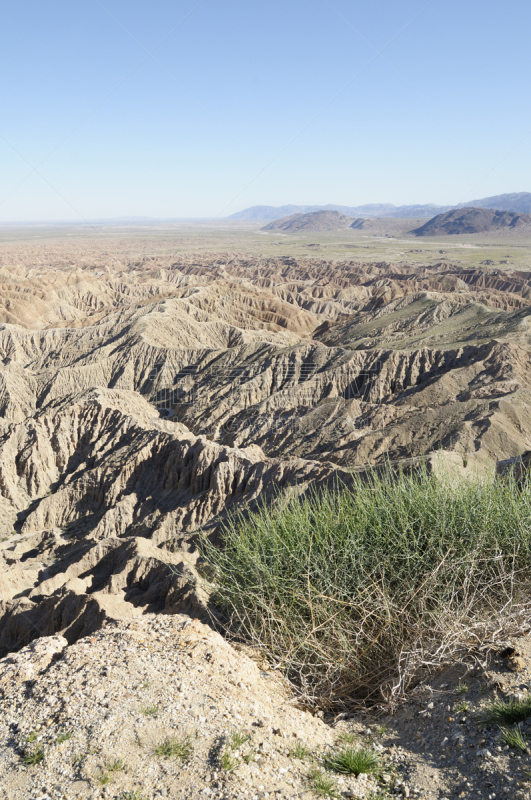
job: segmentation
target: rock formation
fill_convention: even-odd
[[[161,610],[204,615],[206,594],[198,557],[198,536],[216,537],[227,513],[273,498],[280,491],[348,481],[351,471],[392,461],[431,459],[439,450],[449,451],[454,462],[481,468],[531,449],[531,377],[530,342],[531,272],[466,269],[447,263],[423,268],[303,259],[174,255],[118,259],[101,243],[73,265],[63,252],[44,260],[38,248],[21,249],[18,262],[0,267],[0,525],[0,656],[21,649],[38,636],[60,634],[70,643],[114,619]]]

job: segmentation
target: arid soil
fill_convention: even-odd
[[[496,697],[508,698],[529,691],[529,639],[516,640],[522,670],[515,674],[495,652],[471,669],[448,670],[416,688],[407,701],[391,709],[321,719],[299,705],[277,674],[252,651],[236,650],[206,625],[182,615],[147,614],[112,623],[70,646],[63,636],[42,637],[0,663],[0,789],[5,800],[63,800],[73,798],[145,798],[215,798],[227,800],[278,800],[316,797],[312,776],[316,770],[328,775],[338,798],[410,797],[437,800],[445,798],[530,798],[530,754],[506,747],[498,729],[480,725],[481,713]],[[323,771],[324,760],[346,746],[368,749],[380,758],[381,771],[378,777],[341,775]]]
[[[206,597],[196,539],[204,532],[215,541],[222,521],[231,510],[275,497],[279,490],[305,491],[307,487],[349,480],[350,472],[386,462],[450,464],[463,473],[493,470],[495,463],[531,450],[531,366],[530,353],[531,271],[467,268],[447,261],[418,267],[352,260],[193,253],[114,249],[107,248],[30,246],[4,248],[0,270],[0,624],[0,676],[10,674],[10,658],[27,646],[57,647],[58,659],[44,664],[46,692],[56,697],[52,687],[64,659],[98,656],[104,632],[133,618],[148,638],[158,624],[177,628],[186,615],[206,620]],[[18,768],[11,732],[2,764],[13,797],[39,797],[39,768]],[[40,692],[38,670],[18,684],[16,724],[24,724],[25,705]],[[334,743],[329,729],[312,719],[316,743]],[[292,790],[280,788],[280,796],[300,796],[306,776],[296,774]],[[274,775],[265,790],[254,784],[248,795],[274,792]],[[217,796],[239,797],[222,779]],[[25,787],[26,773],[36,792],[32,796]],[[185,782],[190,798],[199,795]],[[217,717],[205,741],[218,727]]]

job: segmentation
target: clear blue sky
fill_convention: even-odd
[[[428,4],[423,0],[201,0],[26,0],[3,4],[1,29],[0,220],[72,219],[142,215],[158,217],[224,216],[253,204],[394,202],[451,204],[499,193],[531,190],[531,118],[529,52],[531,5],[525,0],[433,0]]]

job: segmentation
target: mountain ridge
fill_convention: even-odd
[[[227,217],[228,220],[272,220],[272,221],[291,215],[312,213],[320,211],[336,211],[352,218],[361,217],[416,218],[429,218],[438,213],[442,213],[454,207],[450,206],[439,206],[434,204],[401,206],[397,207],[391,204],[366,204],[359,206],[352,206],[329,204],[325,205],[287,205],[278,207],[261,205],[248,208]]]
[[[531,191],[490,196],[465,203],[453,205],[419,204],[397,206],[388,203],[353,206],[332,204],[316,205],[297,205],[291,204],[280,206],[257,205],[244,209],[229,216],[227,220],[274,220],[297,214],[302,214],[320,211],[336,211],[347,216],[358,217],[429,218],[456,209],[469,207],[495,209],[502,211],[510,211],[516,213],[531,213]]]

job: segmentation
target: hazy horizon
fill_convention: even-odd
[[[24,226],[55,225],[62,226],[76,225],[135,224],[159,224],[163,223],[170,224],[182,223],[237,222],[248,222],[253,220],[232,220],[229,216],[213,218],[209,216],[185,217],[161,217],[142,215],[126,215],[111,217],[97,217],[86,219],[43,219],[21,220],[0,220],[0,226]],[[313,204],[305,203],[288,203],[272,206],[262,203],[258,203],[250,207],[237,209],[240,213],[249,209],[263,206],[265,208],[288,208],[294,206],[304,208],[315,206],[321,208],[328,206],[341,204],[329,203],[317,203]],[[366,205],[388,205],[385,201],[381,203],[369,204],[360,203],[359,207]],[[527,192],[514,192],[505,194],[531,194]],[[390,204],[397,208],[405,205]],[[347,203],[343,205],[353,208],[352,204]],[[435,208],[434,215],[440,212]],[[479,201],[486,198],[475,198]],[[427,203],[426,205],[439,205]],[[451,207],[457,207],[456,203]],[[413,205],[422,205],[414,203]]]

